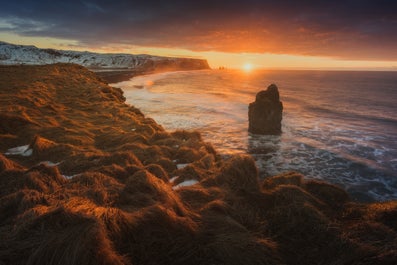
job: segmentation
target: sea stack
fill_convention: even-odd
[[[249,118],[249,127],[248,131],[255,134],[276,135],[281,133],[281,127],[282,113],[283,107],[282,103],[279,99],[279,93],[278,88],[275,84],[271,84],[268,88],[257,93],[255,102],[249,103],[249,110],[248,114]]]

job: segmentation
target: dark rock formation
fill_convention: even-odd
[[[248,112],[249,120],[249,132],[256,134],[267,134],[272,135],[281,133],[281,126],[282,114],[283,106],[279,99],[279,95],[278,88],[275,84],[271,84],[266,91],[261,91],[257,93],[255,102],[249,103],[249,114]]]

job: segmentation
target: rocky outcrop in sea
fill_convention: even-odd
[[[279,99],[279,93],[278,88],[275,84],[271,84],[268,88],[257,93],[255,102],[249,103],[249,110],[248,114],[249,120],[249,132],[256,134],[275,135],[281,133],[281,124],[283,107],[282,103]]]

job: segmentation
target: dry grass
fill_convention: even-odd
[[[302,175],[292,172],[262,180],[258,179],[258,172],[252,157],[238,155],[224,161],[209,144],[204,142],[198,132],[179,131],[170,133],[132,106],[126,105],[120,89],[110,87],[86,69],[75,65],[58,64],[47,66],[0,66],[0,152],[4,153],[10,148],[29,144],[33,151],[31,156],[0,155],[0,264],[253,264],[394,264],[397,259],[397,202],[358,204],[350,201],[345,191],[326,183],[315,181],[306,181]],[[198,180],[199,184],[174,190],[172,186],[189,179]],[[45,160],[60,164],[56,165],[39,164]],[[189,164],[177,170],[177,164]],[[172,184],[169,179],[177,176],[177,180]],[[69,179],[63,176],[75,176]]]

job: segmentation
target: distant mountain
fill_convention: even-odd
[[[57,63],[73,63],[81,65],[94,70],[100,70],[107,69],[112,70],[128,69],[142,71],[194,70],[209,69],[208,61],[202,59],[182,58],[164,57],[148,55],[118,54],[105,54],[89,52],[71,51],[51,49],[41,49],[34,46],[16,45],[0,41],[0,65],[17,65],[21,64],[30,65],[41,65]]]

